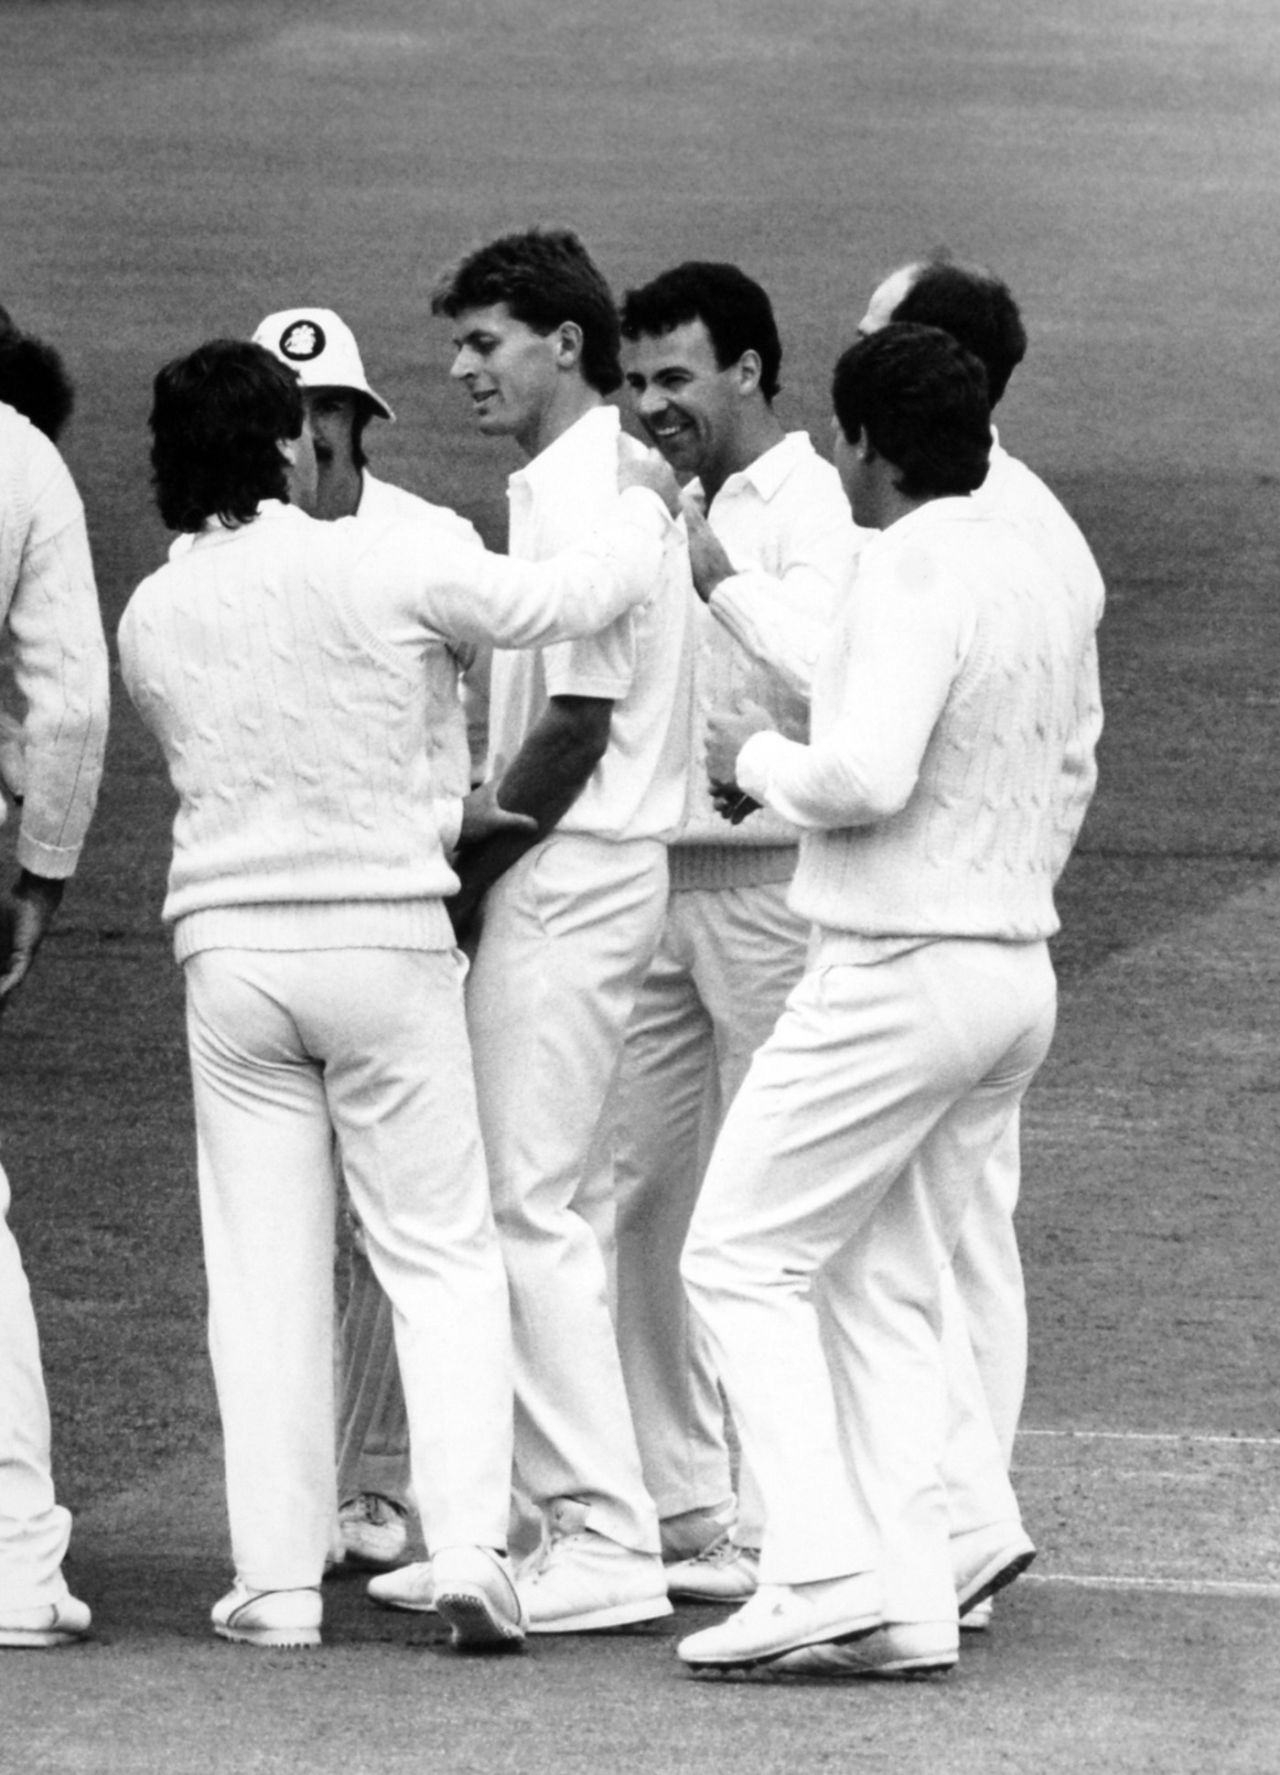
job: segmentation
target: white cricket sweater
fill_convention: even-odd
[[[457,694],[457,642],[529,646],[592,631],[646,596],[671,520],[652,494],[635,490],[622,496],[614,522],[554,561],[535,565],[492,555],[455,526],[423,519],[379,528],[361,517],[324,523],[270,500],[245,527],[209,524],[189,551],[142,583],[125,611],[119,633],[122,674],[139,714],[161,743],[179,799],[164,919],[173,924],[179,960],[206,948],[450,947],[454,936],[440,900],[458,887],[446,854],[457,832],[440,830],[440,809],[459,804],[441,793],[440,769],[458,751],[464,718]]]
[[[59,452],[45,436],[12,408],[0,403],[0,659],[5,707],[0,723],[0,766],[7,789],[23,801],[16,856],[21,867],[44,877],[61,880],[74,872],[95,805],[102,769],[108,718],[108,662],[81,501]],[[6,811],[0,800],[0,824]]]
[[[1052,891],[1083,818],[1075,743],[1081,679],[1091,670],[1097,606],[1060,578],[1014,530],[962,498],[927,503],[893,525],[861,551],[838,623],[831,633],[814,679],[811,744],[803,747],[773,732],[754,735],[738,755],[738,783],[805,830],[790,902],[798,913],[828,931],[889,940],[969,937],[1019,941],[1047,938],[1058,929]]]

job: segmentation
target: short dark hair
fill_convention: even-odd
[[[430,299],[433,314],[455,317],[465,310],[505,304],[514,318],[546,337],[564,322],[574,322],[583,334],[581,369],[584,380],[601,395],[612,394],[621,384],[618,317],[610,287],[574,230],[535,228],[501,237],[477,249],[440,275]]]
[[[621,309],[622,336],[632,341],[643,335],[660,336],[694,320],[701,320],[709,334],[720,370],[730,368],[750,349],[761,359],[761,392],[770,403],[779,391],[782,350],[772,305],[765,289],[734,265],[721,262],[687,261],[655,277],[649,284],[626,292]]]
[[[1008,286],[985,268],[953,262],[946,254],[937,254],[924,261],[914,281],[892,316],[893,320],[940,328],[953,336],[986,367],[991,407],[997,406],[1013,372],[1025,356],[1028,341],[1019,310]]]
[[[52,441],[57,441],[74,407],[74,389],[60,355],[54,347],[17,329],[10,321],[8,328],[0,328],[0,400],[17,410]]]
[[[263,499],[288,500],[287,466],[278,448],[280,440],[298,437],[304,422],[303,398],[295,374],[263,347],[242,340],[216,339],[167,364],[156,374],[151,415],[153,484],[161,517],[170,529],[195,532],[213,515],[231,527],[251,521]]]
[[[837,420],[850,443],[865,432],[869,444],[901,473],[893,485],[909,498],[923,499],[971,493],[983,483],[990,460],[990,412],[984,367],[977,358],[941,329],[895,322],[852,345],[838,360],[833,376],[832,399]]]

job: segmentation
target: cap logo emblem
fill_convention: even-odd
[[[326,344],[325,334],[319,325],[312,321],[298,320],[287,328],[280,341],[280,350],[284,357],[292,361],[310,361],[322,353]]]

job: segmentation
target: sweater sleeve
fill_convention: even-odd
[[[81,502],[63,462],[50,444],[46,459],[37,454],[31,521],[7,614],[5,640],[10,675],[22,708],[21,739],[23,805],[17,852],[20,865],[33,873],[58,880],[73,874],[95,804],[102,770],[108,715],[107,655]]]
[[[931,736],[963,660],[972,614],[965,589],[939,573],[927,553],[912,550],[884,562],[857,582],[851,592],[815,694],[814,740],[806,746],[772,732],[753,735],[739,753],[736,776],[741,788],[803,829],[836,829],[871,824],[899,812],[911,796]]]
[[[354,602],[369,609],[376,601],[392,603],[391,627],[401,620],[446,640],[522,649],[594,634],[634,607],[648,602],[659,582],[665,541],[674,523],[660,500],[646,489],[630,489],[619,498],[616,514],[577,546],[541,563],[462,546],[437,532],[426,539],[429,546],[416,551],[408,529],[397,534],[394,549],[378,548],[358,562]]]

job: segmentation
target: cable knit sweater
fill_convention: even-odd
[[[1049,937],[1059,928],[1051,893],[1084,816],[1079,773],[1092,765],[1074,750],[1081,682],[1091,668],[1097,605],[1062,580],[1015,531],[962,498],[933,501],[897,521],[862,552],[838,623],[828,639],[813,686],[812,743],[805,747],[774,733],[758,733],[741,749],[737,773],[740,786],[805,829],[791,904],[827,931],[893,939],[969,936],[1017,941]]]
[[[142,583],[126,610],[118,632],[123,679],[140,715],[162,744],[179,800],[165,920],[174,923],[179,960],[204,948],[449,947],[454,939],[440,899],[458,886],[446,856],[457,830],[441,830],[441,807],[459,805],[438,793],[441,762],[458,747],[464,717],[457,697],[458,641],[529,647],[591,631],[646,597],[671,519],[651,493],[624,493],[616,520],[572,552],[540,565],[493,556],[455,526],[424,519],[379,528],[362,517],[322,524],[271,500],[250,524],[230,530],[212,521],[190,550]]]
[[[94,808],[103,764],[108,713],[108,663],[81,502],[70,475],[54,445],[14,409],[0,403],[0,658],[6,707],[0,722],[0,764],[6,787],[23,802],[17,850],[19,865],[35,874],[59,880],[73,874]]]

